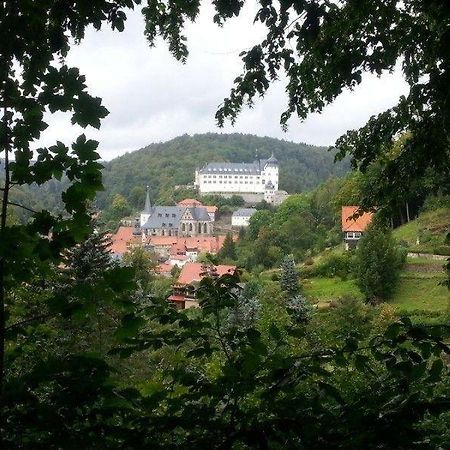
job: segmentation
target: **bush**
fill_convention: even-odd
[[[361,239],[356,252],[356,257],[355,272],[357,280],[357,284],[365,296],[367,301],[373,303],[389,298],[392,294],[398,280],[400,270],[405,260],[406,256],[405,251],[400,249],[394,240],[390,229],[386,227],[372,223],[368,228],[366,232]]]
[[[310,277],[328,277],[330,278],[338,276],[343,280],[347,279],[352,273],[353,263],[354,258],[350,252],[341,253],[335,252],[331,252],[324,256],[315,264],[311,266],[305,262],[305,267],[302,268],[302,275]]]

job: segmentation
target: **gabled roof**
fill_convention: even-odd
[[[226,265],[210,266],[206,266],[201,263],[186,263],[183,267],[178,278],[177,283],[182,284],[190,284],[194,282],[198,282],[206,276],[204,273],[208,271],[214,271],[219,276],[227,274],[234,274],[236,270],[236,266]]]
[[[373,213],[369,212],[364,213],[355,219],[351,217],[358,211],[359,207],[357,206],[342,206],[341,216],[342,232],[350,231],[359,232],[364,232],[372,220],[373,217]]]
[[[258,211],[254,208],[241,208],[233,212],[232,216],[235,217],[250,217]]]
[[[112,253],[121,255],[127,252],[129,244],[133,242],[133,241],[137,243],[140,242],[140,238],[133,235],[134,228],[130,227],[120,226],[116,233],[111,235],[111,245],[109,249]]]
[[[171,206],[156,206],[152,208],[151,216],[148,219],[146,223],[141,228],[148,229],[169,228],[178,229],[180,224],[180,220],[182,215],[186,208],[185,207]]]
[[[195,199],[187,198],[177,203],[178,206],[186,206],[184,207],[191,206],[203,206],[203,205],[200,201]]]

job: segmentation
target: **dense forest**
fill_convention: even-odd
[[[212,161],[249,162],[254,161],[256,152],[260,158],[268,158],[273,151],[280,163],[280,189],[293,193],[311,190],[331,176],[344,174],[349,168],[348,162],[334,163],[334,152],[326,152],[326,148],[294,143],[272,138],[241,134],[223,134],[210,133],[193,136],[184,135],[163,143],[152,144],[135,152],[124,155],[106,163],[103,172],[104,192],[98,194],[98,208],[103,209],[109,206],[115,194],[122,194],[133,207],[141,206],[145,186],[149,184],[153,200],[170,197],[170,193],[176,185],[183,185],[193,183],[195,168]]]

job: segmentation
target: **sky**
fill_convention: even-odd
[[[144,24],[140,11],[129,12],[124,33],[106,29],[98,32],[90,28],[82,44],[72,47],[66,63],[80,68],[81,73],[85,74],[90,95],[100,96],[111,114],[103,121],[100,131],[89,127],[86,131],[71,125],[69,116],[62,113],[46,116],[49,127],[36,145],[46,146],[54,144],[57,139],[69,144],[82,132],[99,142],[99,152],[102,158],[107,160],[153,143],[166,141],[180,135],[213,132],[225,133],[232,132],[247,133],[318,145],[333,145],[336,139],[348,130],[360,127],[372,116],[396,104],[399,96],[407,93],[407,87],[399,70],[379,77],[368,74],[364,76],[362,84],[352,91],[344,92],[320,114],[312,114],[303,123],[297,118],[290,119],[288,132],[282,131],[278,119],[288,103],[282,82],[273,84],[264,99],[258,99],[254,107],[243,111],[234,126],[228,125],[221,129],[215,123],[214,115],[218,106],[228,94],[235,77],[241,73],[242,64],[238,54],[261,40],[264,34],[264,28],[252,24],[257,7],[249,2],[239,17],[231,20],[222,29],[213,23],[213,9],[208,5],[203,7],[196,23],[187,25],[186,32],[190,54],[186,64],[179,63],[169,52],[166,43],[158,41],[156,48],[150,48],[144,36]]]

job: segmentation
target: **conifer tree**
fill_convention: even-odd
[[[298,324],[306,324],[310,321],[313,311],[312,307],[307,300],[303,295],[300,294],[295,296],[288,299],[287,303],[286,308],[293,321]]]
[[[295,266],[293,255],[286,255],[281,264],[281,272],[280,285],[281,289],[284,293],[286,298],[289,299],[293,298],[300,294],[301,290],[299,282],[299,274]]]
[[[65,263],[67,271],[71,277],[77,280],[93,280],[100,277],[105,272],[115,266],[115,264],[111,257],[110,248],[111,244],[111,240],[108,234],[104,232],[102,233],[94,231],[87,239],[71,249],[66,254]]]
[[[227,233],[222,248],[219,253],[220,258],[235,260],[236,258],[236,248],[235,243],[233,240],[231,233]]]

